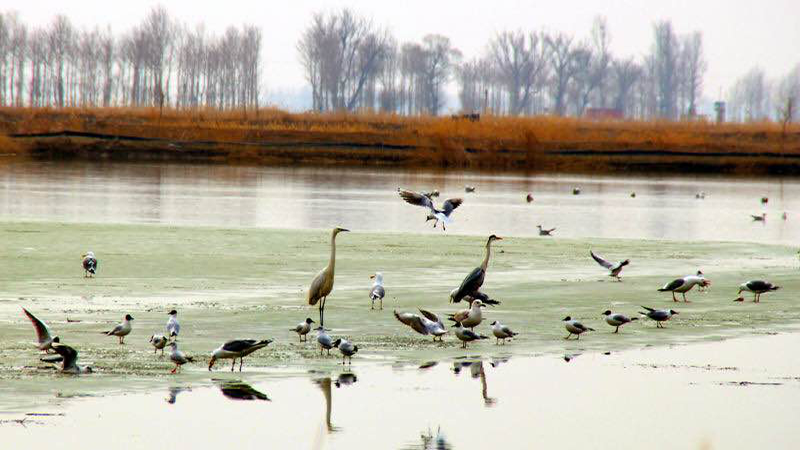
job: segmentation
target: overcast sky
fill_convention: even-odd
[[[315,1],[299,0],[270,1],[229,0],[206,2],[201,0],[137,1],[81,0],[0,0],[0,11],[16,10],[27,24],[46,25],[57,12],[67,15],[79,26],[111,25],[117,34],[139,22],[154,5],[163,4],[177,21],[189,24],[205,23],[208,30],[220,32],[230,25],[254,24],[260,27],[263,33],[265,87],[270,91],[304,87],[304,80],[294,47],[312,13],[348,7],[390,29],[399,41],[420,40],[427,33],[447,35],[468,59],[480,54],[491,36],[498,31],[509,29],[564,31],[582,39],[588,35],[594,16],[606,16],[612,37],[612,51],[617,56],[640,56],[648,52],[652,41],[652,25],[656,20],[671,19],[678,35],[701,29],[709,65],[705,86],[705,96],[715,97],[753,66],[758,65],[771,77],[783,76],[800,61],[800,0],[595,0],[582,1],[572,0],[542,1],[487,0],[481,1],[405,0],[389,2],[370,0]]]

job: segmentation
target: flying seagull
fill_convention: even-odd
[[[240,359],[240,372],[242,371],[243,359],[246,356],[268,345],[273,341],[269,339],[259,341],[251,339],[235,340],[228,341],[212,352],[212,356],[209,363],[208,370],[211,371],[217,359],[232,359],[231,373],[233,372],[236,359]]]
[[[412,313],[399,313],[394,310],[394,315],[397,320],[413,329],[415,331],[423,335],[433,335],[434,342],[437,338],[441,341],[444,334],[448,332],[441,320],[437,315],[428,311],[420,309],[422,316]]]
[[[97,270],[98,262],[93,252],[89,250],[86,254],[82,255],[83,258],[82,263],[85,273],[84,277],[93,277]]]
[[[57,336],[52,336],[49,327],[43,322],[34,316],[34,315],[24,308],[22,308],[24,312],[35,328],[38,343],[36,345],[39,350],[46,352],[52,348],[52,344],[60,342],[60,338]]]
[[[644,306],[641,307],[647,310],[647,312],[640,312],[640,313],[657,322],[657,328],[664,328],[662,323],[671,319],[675,315],[679,313],[671,309],[658,310]]]
[[[519,334],[514,332],[508,327],[502,324],[498,321],[493,321],[491,325],[492,325],[492,331],[494,335],[497,339],[496,344],[502,339],[503,344],[505,344],[506,339],[510,339]]]
[[[741,294],[744,291],[750,292],[754,294],[754,302],[760,302],[760,295],[767,292],[774,291],[780,289],[780,286],[776,286],[769,282],[761,280],[751,280],[740,285],[738,293],[740,297],[734,301],[743,301],[743,297],[741,297]]]
[[[621,277],[620,274],[624,267],[630,263],[630,260],[628,259],[615,263],[609,261],[596,254],[590,250],[590,254],[593,259],[601,266],[609,270],[610,271],[609,276],[616,277],[617,281],[621,281]]]
[[[167,335],[170,338],[176,340],[178,335],[180,331],[180,325],[177,318],[177,311],[173,309],[168,313],[169,317],[166,325]]]
[[[333,342],[333,346],[339,349],[342,355],[343,359],[342,365],[346,364],[345,363],[345,359],[349,359],[349,362],[352,363],[352,355],[358,352],[358,346],[354,345],[350,342],[342,338],[338,338]]]
[[[306,320],[300,323],[289,331],[293,331],[298,334],[301,343],[307,341],[307,335],[311,329],[311,323],[315,322],[310,318],[306,318]]]
[[[618,333],[620,326],[624,325],[639,318],[629,318],[628,316],[618,313],[614,313],[610,310],[606,310],[603,314],[607,323],[611,326],[615,327],[614,333]]]
[[[455,334],[458,339],[462,341],[462,348],[467,349],[467,343],[477,340],[483,339],[487,339],[487,336],[481,335],[476,333],[471,330],[464,328],[460,322],[456,322],[452,327],[456,327]]]
[[[370,290],[369,295],[371,302],[371,309],[374,309],[374,302],[379,299],[380,302],[380,308],[382,311],[382,302],[385,295],[385,290],[383,284],[383,276],[381,272],[376,272],[375,274],[369,277],[375,280]]]
[[[150,341],[149,341],[154,348],[154,354],[159,350],[161,350],[163,356],[164,349],[169,341],[167,337],[163,335],[159,334],[155,334],[151,336]]]
[[[498,240],[502,240],[502,238],[492,234],[488,239],[485,246],[485,251],[484,258],[480,266],[475,268],[465,277],[455,294],[451,296],[451,301],[456,303],[460,301],[465,297],[469,295],[474,296],[482,286],[485,279],[491,253],[491,243]]]
[[[313,306],[319,303],[320,326],[324,325],[324,309],[327,296],[331,293],[334,284],[335,262],[335,255],[336,251],[335,242],[336,236],[341,232],[348,232],[349,230],[339,227],[332,229],[331,238],[331,253],[328,265],[319,272],[314,278],[308,291],[307,298],[308,304]]]
[[[126,314],[124,318],[123,322],[117,325],[111,330],[103,333],[109,336],[115,336],[119,337],[119,344],[124,344],[124,337],[128,335],[132,330],[132,326],[131,322],[135,319],[129,314]]]
[[[537,227],[539,231],[539,235],[542,236],[552,236],[552,234],[556,229],[557,228],[548,229],[544,229],[541,225],[537,225]]]
[[[443,231],[446,231],[446,225],[452,222],[450,214],[463,203],[463,199],[459,198],[452,198],[444,201],[441,209],[436,209],[430,197],[416,192],[398,188],[398,193],[402,199],[411,204],[428,208],[430,211],[426,218],[426,222],[434,219],[434,229],[441,220]]]
[[[62,362],[61,373],[75,374],[92,373],[93,371],[91,367],[85,366],[80,366],[77,364],[78,352],[70,346],[58,343],[53,343],[52,348],[59,356],[48,356],[40,358],[41,361],[51,363]]]
[[[593,329],[585,326],[578,321],[573,319],[569,316],[568,316],[562,320],[564,321],[566,330],[570,333],[563,339],[570,339],[571,335],[576,335],[576,339],[579,339],[579,335],[587,331],[596,331]]]
[[[175,364],[175,368],[170,372],[174,374],[181,368],[181,366],[189,362],[193,362],[193,357],[186,356],[184,352],[179,350],[177,342],[168,343],[171,348],[170,360]]]
[[[482,313],[480,308],[484,306],[480,300],[475,300],[469,309],[462,310],[448,316],[448,320],[461,324],[466,328],[474,329],[477,326],[482,322]]]
[[[677,298],[675,297],[675,293],[681,293],[684,302],[689,302],[685,294],[692,289],[696,285],[700,285],[704,287],[710,285],[710,280],[706,279],[702,274],[698,275],[691,275],[676,279],[664,285],[662,288],[658,289],[659,292],[671,292],[672,294],[673,301],[678,302]]]

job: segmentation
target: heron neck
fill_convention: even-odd
[[[481,265],[481,270],[486,271],[487,270],[491,252],[491,240],[489,240],[486,245],[485,256],[483,261]]]
[[[335,230],[332,234],[331,239],[331,252],[330,259],[328,267],[329,267],[330,272],[333,272],[335,267],[335,258],[336,248],[335,244],[336,234]]]

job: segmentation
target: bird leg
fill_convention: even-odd
[[[673,299],[674,302],[678,302],[677,298],[675,297],[675,293],[676,292],[672,291],[672,295]]]
[[[119,336],[119,344],[124,345],[124,336]]]
[[[231,372],[233,372],[234,371],[235,361],[236,358],[234,358],[232,362]]]
[[[324,328],[324,307],[326,299],[324,296],[320,303],[319,311],[320,315],[320,326]]]
[[[383,310],[383,306],[382,303],[383,299],[381,297],[380,302],[380,310]]]
[[[686,297],[686,293],[682,293],[684,303],[685,302],[690,302]]]
[[[580,336],[580,334],[577,334],[576,336],[576,340],[579,340]]]
[[[243,357],[241,358],[240,359],[240,366],[239,370],[241,373],[242,369],[243,361]]]
[[[572,333],[568,334],[568,336],[563,339],[568,340],[569,340],[572,334],[570,334]]]
[[[173,374],[175,374],[178,368],[178,366],[176,363],[176,367],[170,372]]]
[[[616,327],[615,332],[613,333],[618,333],[619,327]]]

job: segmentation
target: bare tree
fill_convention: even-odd
[[[562,33],[556,33],[545,38],[545,42],[549,50],[549,59],[551,70],[551,84],[550,88],[554,106],[554,112],[558,115],[564,115],[566,111],[566,106],[565,102],[568,88],[570,83],[578,70],[577,59],[580,53],[573,42],[573,38]]]
[[[697,113],[697,101],[702,96],[703,80],[707,67],[707,62],[704,55],[702,39],[702,33],[698,31],[685,36],[682,40],[682,57],[684,61],[684,80],[688,103],[688,117],[694,117]]]
[[[674,119],[677,115],[678,66],[678,60],[679,52],[677,40],[670,21],[663,21],[654,24],[654,41],[652,54],[655,67],[655,78],[658,100],[658,114],[660,118]]]
[[[613,75],[611,78],[613,82],[614,108],[623,112],[626,116],[631,109],[631,91],[642,75],[642,68],[631,58],[621,60],[614,60],[611,66]]]
[[[546,48],[541,36],[533,32],[526,34],[521,31],[512,32],[506,31],[496,35],[489,44],[489,52],[497,70],[500,82],[503,84],[508,95],[510,115],[519,115],[527,108],[535,91],[539,89],[547,63]]]

